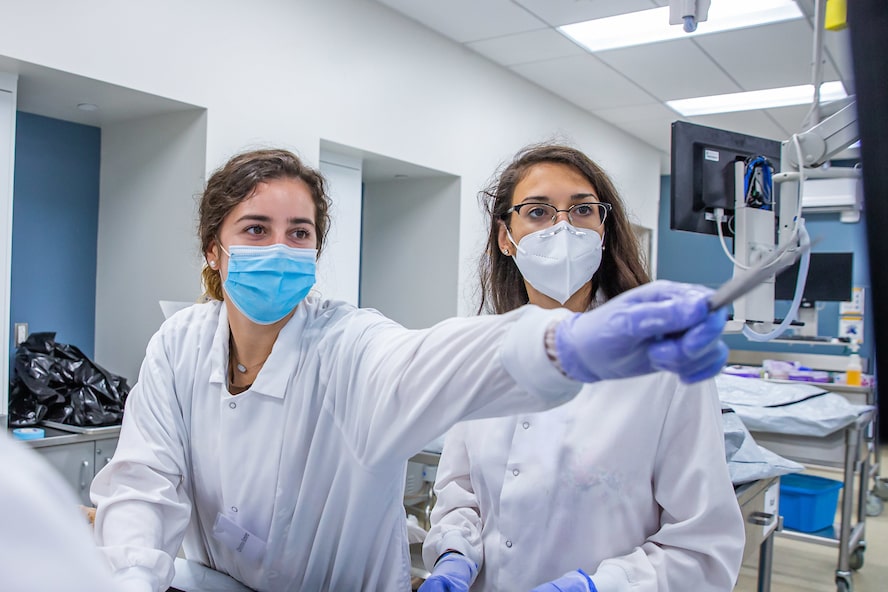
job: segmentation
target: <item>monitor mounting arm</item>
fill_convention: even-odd
[[[781,143],[781,172],[773,175],[773,182],[781,184],[777,206],[777,224],[776,237],[774,230],[774,212],[746,207],[742,200],[742,185],[735,188],[736,210],[735,257],[741,265],[753,265],[766,256],[778,245],[798,240],[797,228],[801,197],[800,186],[806,178],[820,178],[848,176],[849,171],[838,167],[833,169],[818,168],[858,140],[856,121],[856,104],[852,102],[811,128]],[[729,324],[728,332],[740,330],[743,324],[751,323],[768,332],[774,325],[770,322],[774,317],[774,281],[773,276],[755,291],[734,303],[734,321]],[[742,178],[739,162],[735,178]],[[735,265],[734,276],[742,272],[742,268]]]
[[[794,232],[801,198],[799,184],[806,178],[823,178],[848,176],[848,170],[818,168],[858,140],[856,109],[856,102],[852,102],[821,122],[807,130],[783,142],[781,148],[781,172],[774,175],[773,181],[781,184],[778,204],[779,208],[778,245],[795,239]],[[800,162],[799,147],[801,151],[801,164]],[[798,148],[794,139],[798,140]]]
[[[851,102],[831,116],[797,136],[802,150],[803,166],[815,168],[820,166],[855,142],[858,138],[856,107],[856,102]],[[794,148],[790,152],[789,159],[781,161],[794,168],[798,168],[798,156]]]

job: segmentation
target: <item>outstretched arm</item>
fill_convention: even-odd
[[[727,318],[724,310],[710,311],[708,301],[711,291],[701,286],[664,281],[658,281],[630,290],[589,312],[575,314],[554,326],[555,351],[558,362],[566,375],[581,382],[595,382],[606,379],[626,378],[664,370],[678,374],[683,382],[695,382],[718,374],[727,359],[728,347],[719,339]]]

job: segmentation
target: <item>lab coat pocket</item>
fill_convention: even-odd
[[[219,512],[213,527],[213,537],[234,552],[249,560],[259,560],[265,555],[266,542],[238,525],[229,518]]]

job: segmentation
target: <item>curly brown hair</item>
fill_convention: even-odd
[[[565,145],[545,143],[524,147],[493,179],[487,188],[479,193],[479,199],[489,218],[489,233],[486,250],[479,263],[481,298],[478,313],[485,312],[490,307],[495,313],[503,313],[527,304],[529,300],[524,280],[513,259],[500,251],[498,243],[500,221],[506,223],[515,188],[533,166],[543,163],[555,163],[567,165],[577,170],[593,185],[600,201],[611,205],[611,210],[605,222],[607,229],[603,243],[604,251],[600,267],[592,279],[591,299],[600,289],[605,298],[610,299],[621,293],[650,281],[641,257],[638,242],[629,222],[624,205],[612,181],[602,168],[579,150]]]
[[[209,179],[200,201],[198,231],[201,253],[205,254],[214,240],[218,237],[219,230],[226,216],[239,204],[252,196],[257,186],[261,183],[277,179],[300,179],[308,185],[315,207],[315,221],[318,254],[322,250],[329,228],[330,220],[329,216],[330,200],[326,192],[326,182],[318,171],[305,164],[293,153],[280,149],[260,149],[241,153],[234,156],[224,165],[213,173]],[[216,300],[224,300],[221,273],[205,265],[201,272],[206,296]]]

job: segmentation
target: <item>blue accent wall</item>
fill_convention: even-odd
[[[658,225],[658,278],[703,284],[714,288],[731,278],[733,267],[720,246],[717,236],[670,230],[669,222],[670,190],[670,177],[662,175]],[[874,331],[869,272],[869,263],[864,214],[859,223],[842,223],[837,214],[805,215],[806,226],[811,237],[822,239],[813,250],[820,252],[853,252],[853,285],[865,288],[864,341],[860,348],[860,356],[871,360]],[[801,344],[791,343],[753,342],[738,334],[725,335],[725,341],[731,349],[765,351],[826,354],[833,355],[847,353],[845,345]],[[818,336],[836,336],[838,331],[839,303],[824,302],[818,304]],[[774,311],[779,318],[789,310],[789,303],[778,303]],[[727,239],[728,250],[732,249],[731,239]]]
[[[10,309],[10,323],[27,322],[31,333],[47,331],[56,333],[57,342],[75,344],[90,358],[94,356],[97,240],[98,226],[101,128],[18,112],[16,119]],[[12,340],[9,351],[14,355],[15,346]]]

